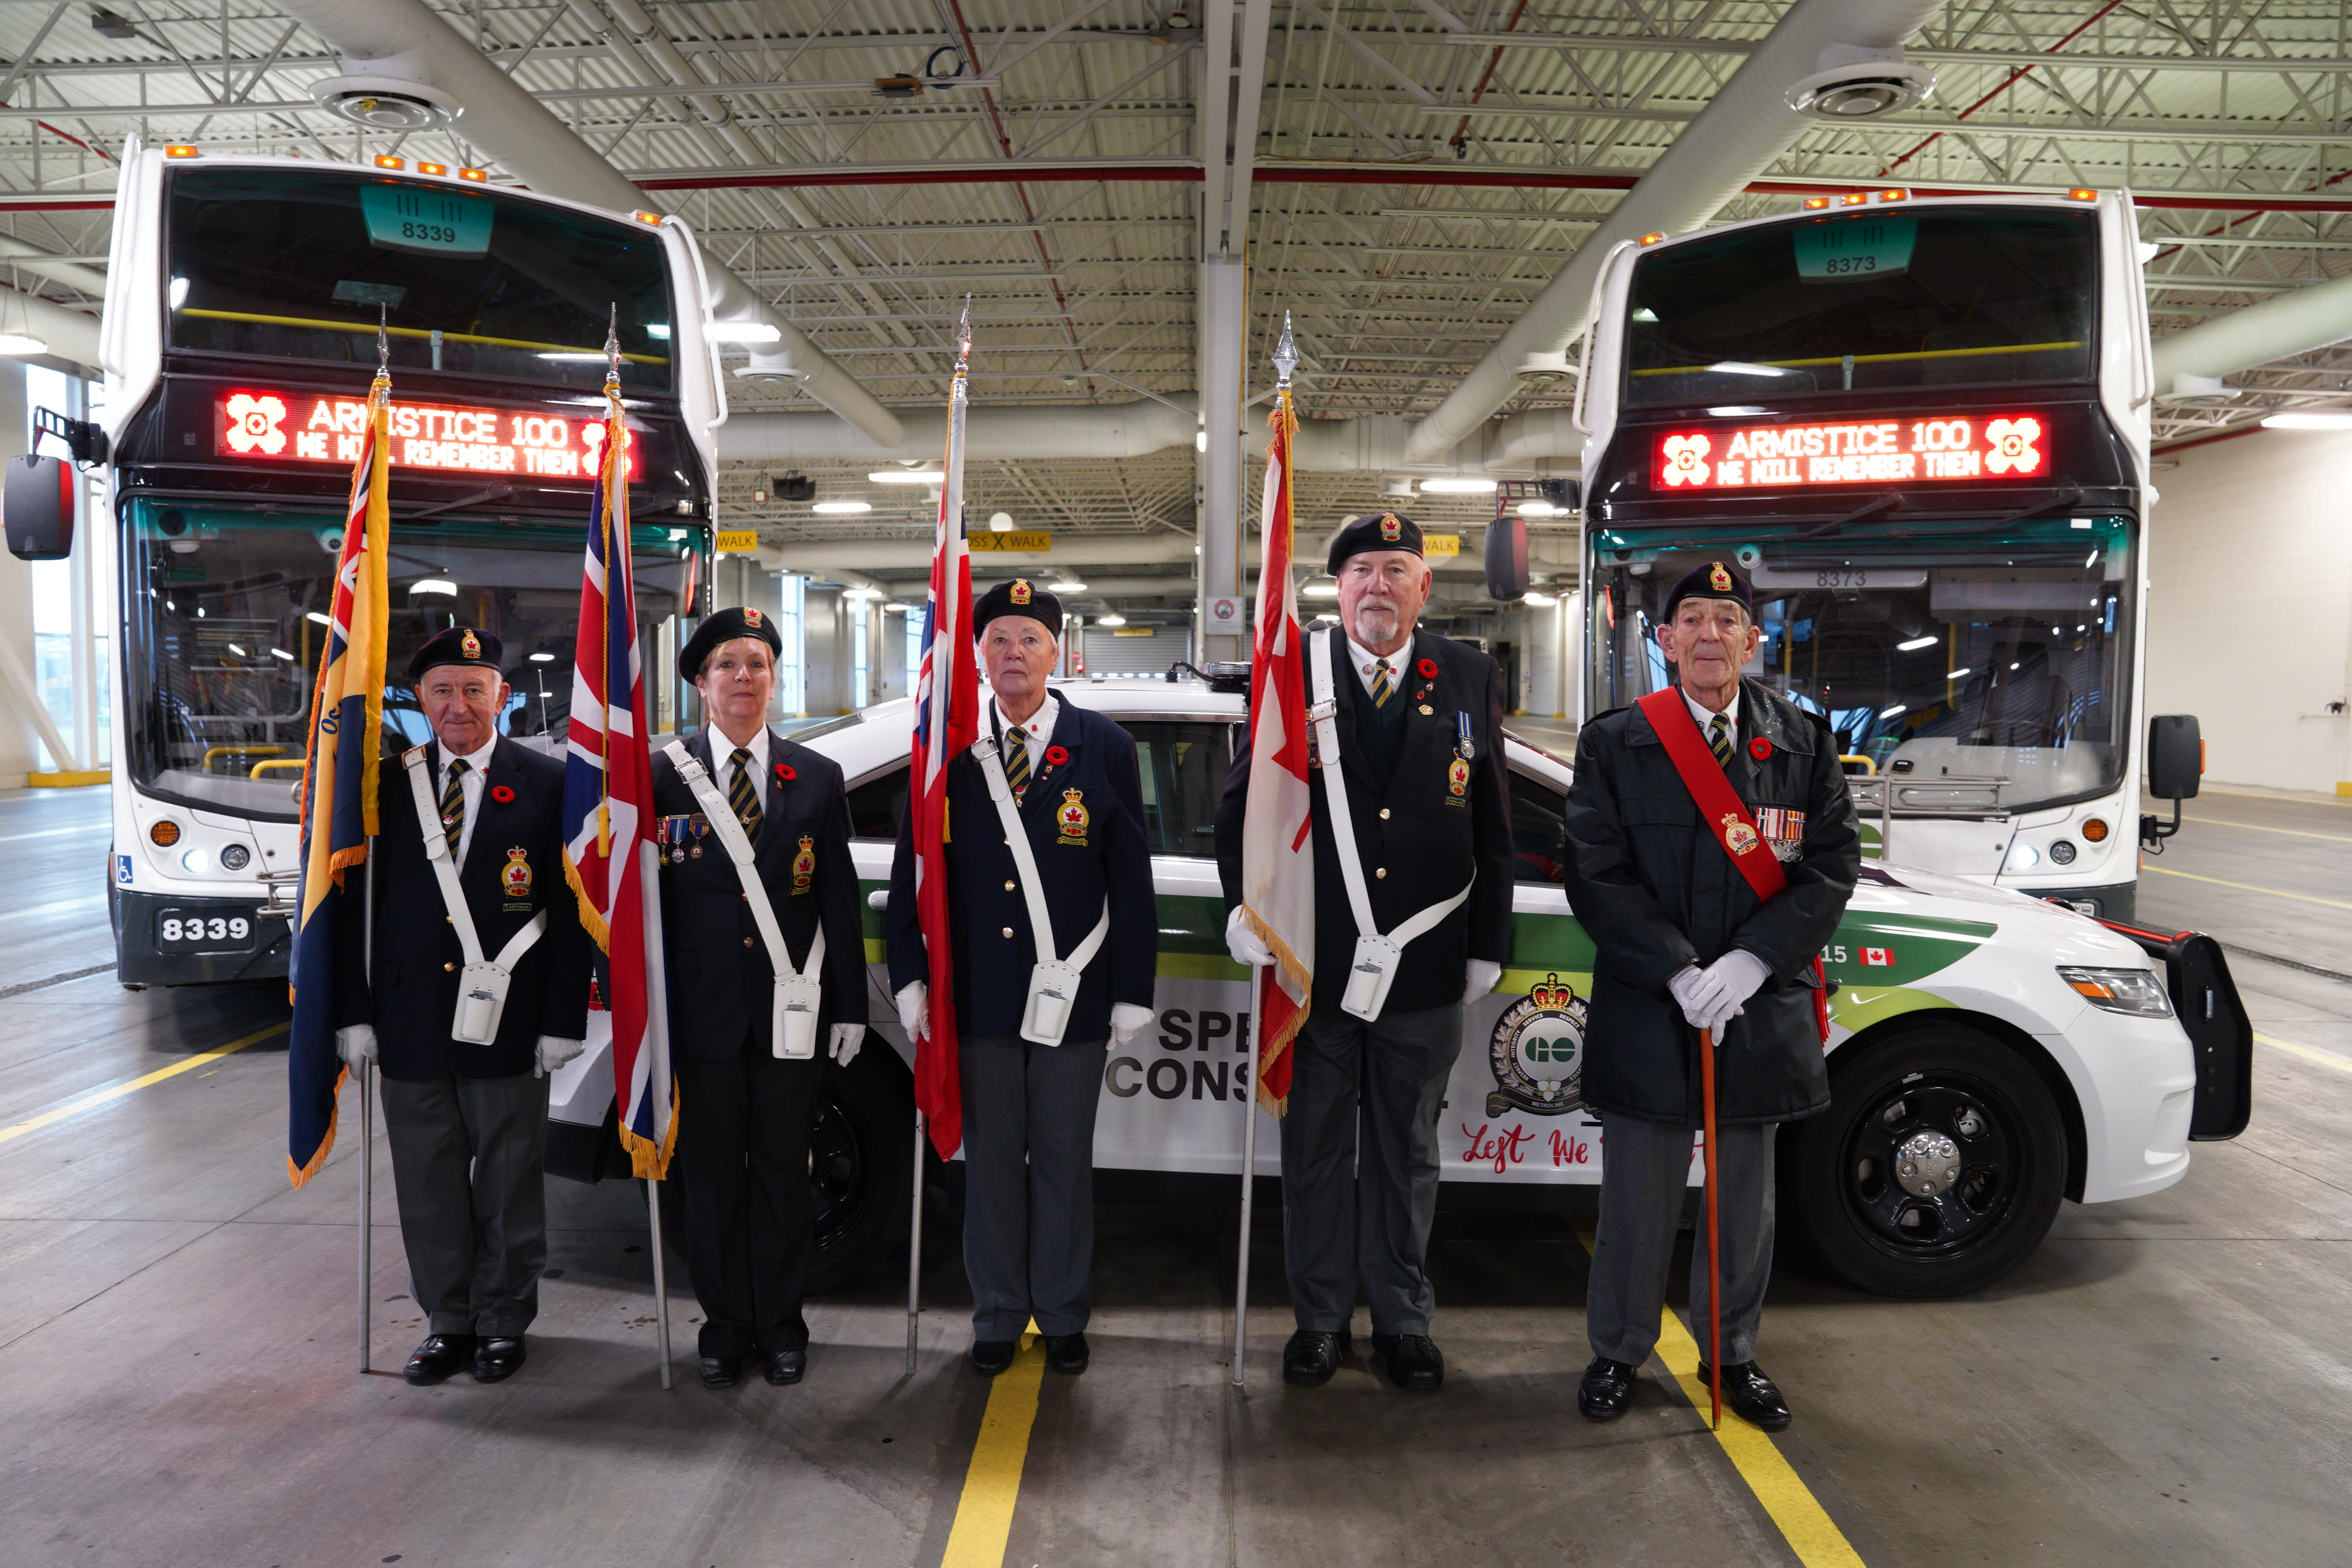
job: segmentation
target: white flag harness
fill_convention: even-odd
[[[794,969],[743,826],[704,768],[681,741],[673,741],[664,748],[707,817],[719,842],[731,859],[772,964],[772,1052],[777,1058],[806,1059],[814,1056],[821,996],[821,973],[827,940],[820,919],[803,968]]]
[[[1004,773],[994,733],[984,731],[971,749],[983,773],[1021,881],[1037,958],[1030,977],[1020,1034],[1024,1039],[1054,1047],[1061,1044],[1084,971],[1101,947],[1109,929],[1108,900],[1106,895],[1102,915],[1089,933],[1066,959],[1057,957],[1053,930],[1031,844]]]
[[[1339,634],[1336,631],[1308,639],[1313,702],[1307,715],[1316,731],[1318,761],[1324,773],[1324,795],[1342,878],[1359,934],[1340,1005],[1343,1011],[1369,1021],[1380,1018],[1403,950],[1411,942],[1436,927],[1465,900],[1475,882],[1475,873],[1459,892],[1411,916],[1385,935],[1379,931],[1367,892],[1337,732],[1331,649]]]
[[[469,907],[459,883],[457,871],[428,778],[427,748],[419,745],[402,756],[423,830],[422,842],[465,959],[451,1029],[453,1039],[488,1047],[497,1040],[515,965],[544,932],[549,917],[543,909],[510,938],[494,959],[486,961]]]

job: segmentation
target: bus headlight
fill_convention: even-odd
[[[2041,858],[2040,851],[2032,844],[2021,839],[2013,844],[2008,858],[2008,869],[2016,872],[2031,871],[2039,865]]]
[[[2076,858],[2077,852],[2075,845],[2070,840],[2061,838],[2051,844],[2048,853],[2052,861],[2060,866],[2071,865]]]
[[[250,852],[244,845],[232,843],[224,847],[220,855],[220,863],[225,869],[231,871],[241,871],[249,864],[251,857]]]
[[[184,869],[193,875],[202,875],[207,870],[209,864],[208,851],[200,847],[190,848],[184,853],[180,862]]]
[[[2055,972],[2065,984],[2097,1007],[2109,1012],[2144,1017],[2168,1017],[2173,1015],[2168,997],[2158,977],[2147,970],[2061,967]]]

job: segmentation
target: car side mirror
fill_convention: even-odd
[[[0,486],[0,526],[4,526],[8,550],[17,558],[29,561],[64,560],[71,554],[75,520],[74,471],[68,461],[54,457],[21,456],[8,459],[4,486]]]
[[[2197,718],[2186,715],[2153,716],[2149,722],[2147,769],[2148,793],[2151,797],[2173,802],[2172,817],[2168,824],[2151,814],[2140,817],[2139,836],[2142,846],[2160,854],[2163,840],[2178,834],[2181,821],[2180,801],[2197,796],[2204,766],[2204,750]]]

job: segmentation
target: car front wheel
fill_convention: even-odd
[[[1960,1025],[1937,1025],[1831,1058],[1832,1109],[1794,1127],[1783,1148],[1782,1204],[1802,1239],[1832,1272],[1859,1289],[1896,1298],[1948,1298],[1979,1289],[2012,1270],[2038,1246],[2054,1220],[2065,1181],[2066,1146],[2063,1126],[2051,1091],[2032,1068],[2001,1042]]]

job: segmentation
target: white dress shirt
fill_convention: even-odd
[[[451,757],[443,747],[444,758],[436,772],[435,797],[436,804],[446,791],[450,771],[456,761],[463,760],[467,769],[460,777],[462,825],[455,856],[456,866],[462,870],[478,815],[479,803],[486,784],[485,776],[497,743],[496,733],[476,752],[460,758]]]
[[[1686,704],[1700,730],[1702,736],[1711,741],[1711,725],[1716,714],[1690,695],[1687,688],[1679,688]],[[1740,693],[1736,685],[1730,702],[1723,710],[1732,742],[1736,746],[1739,717]]]
[[[1014,723],[1005,712],[1001,702],[992,699],[1000,725],[999,737],[1001,747],[1004,733],[1017,730],[1022,733],[1032,776],[1043,766],[1045,750],[1050,743],[1059,704],[1050,691],[1026,722]]]
[[[1374,693],[1374,662],[1384,659],[1389,668],[1391,693],[1398,691],[1403,684],[1412,646],[1412,638],[1409,636],[1405,643],[1395,651],[1384,656],[1377,654],[1350,637],[1345,638],[1351,664],[1367,695]]]
[[[772,783],[769,766],[769,732],[764,723],[744,747],[751,752],[751,765],[755,794],[764,814],[772,804]],[[732,754],[737,744],[714,723],[707,731],[711,751],[712,773],[723,796],[732,790],[735,764]]]

